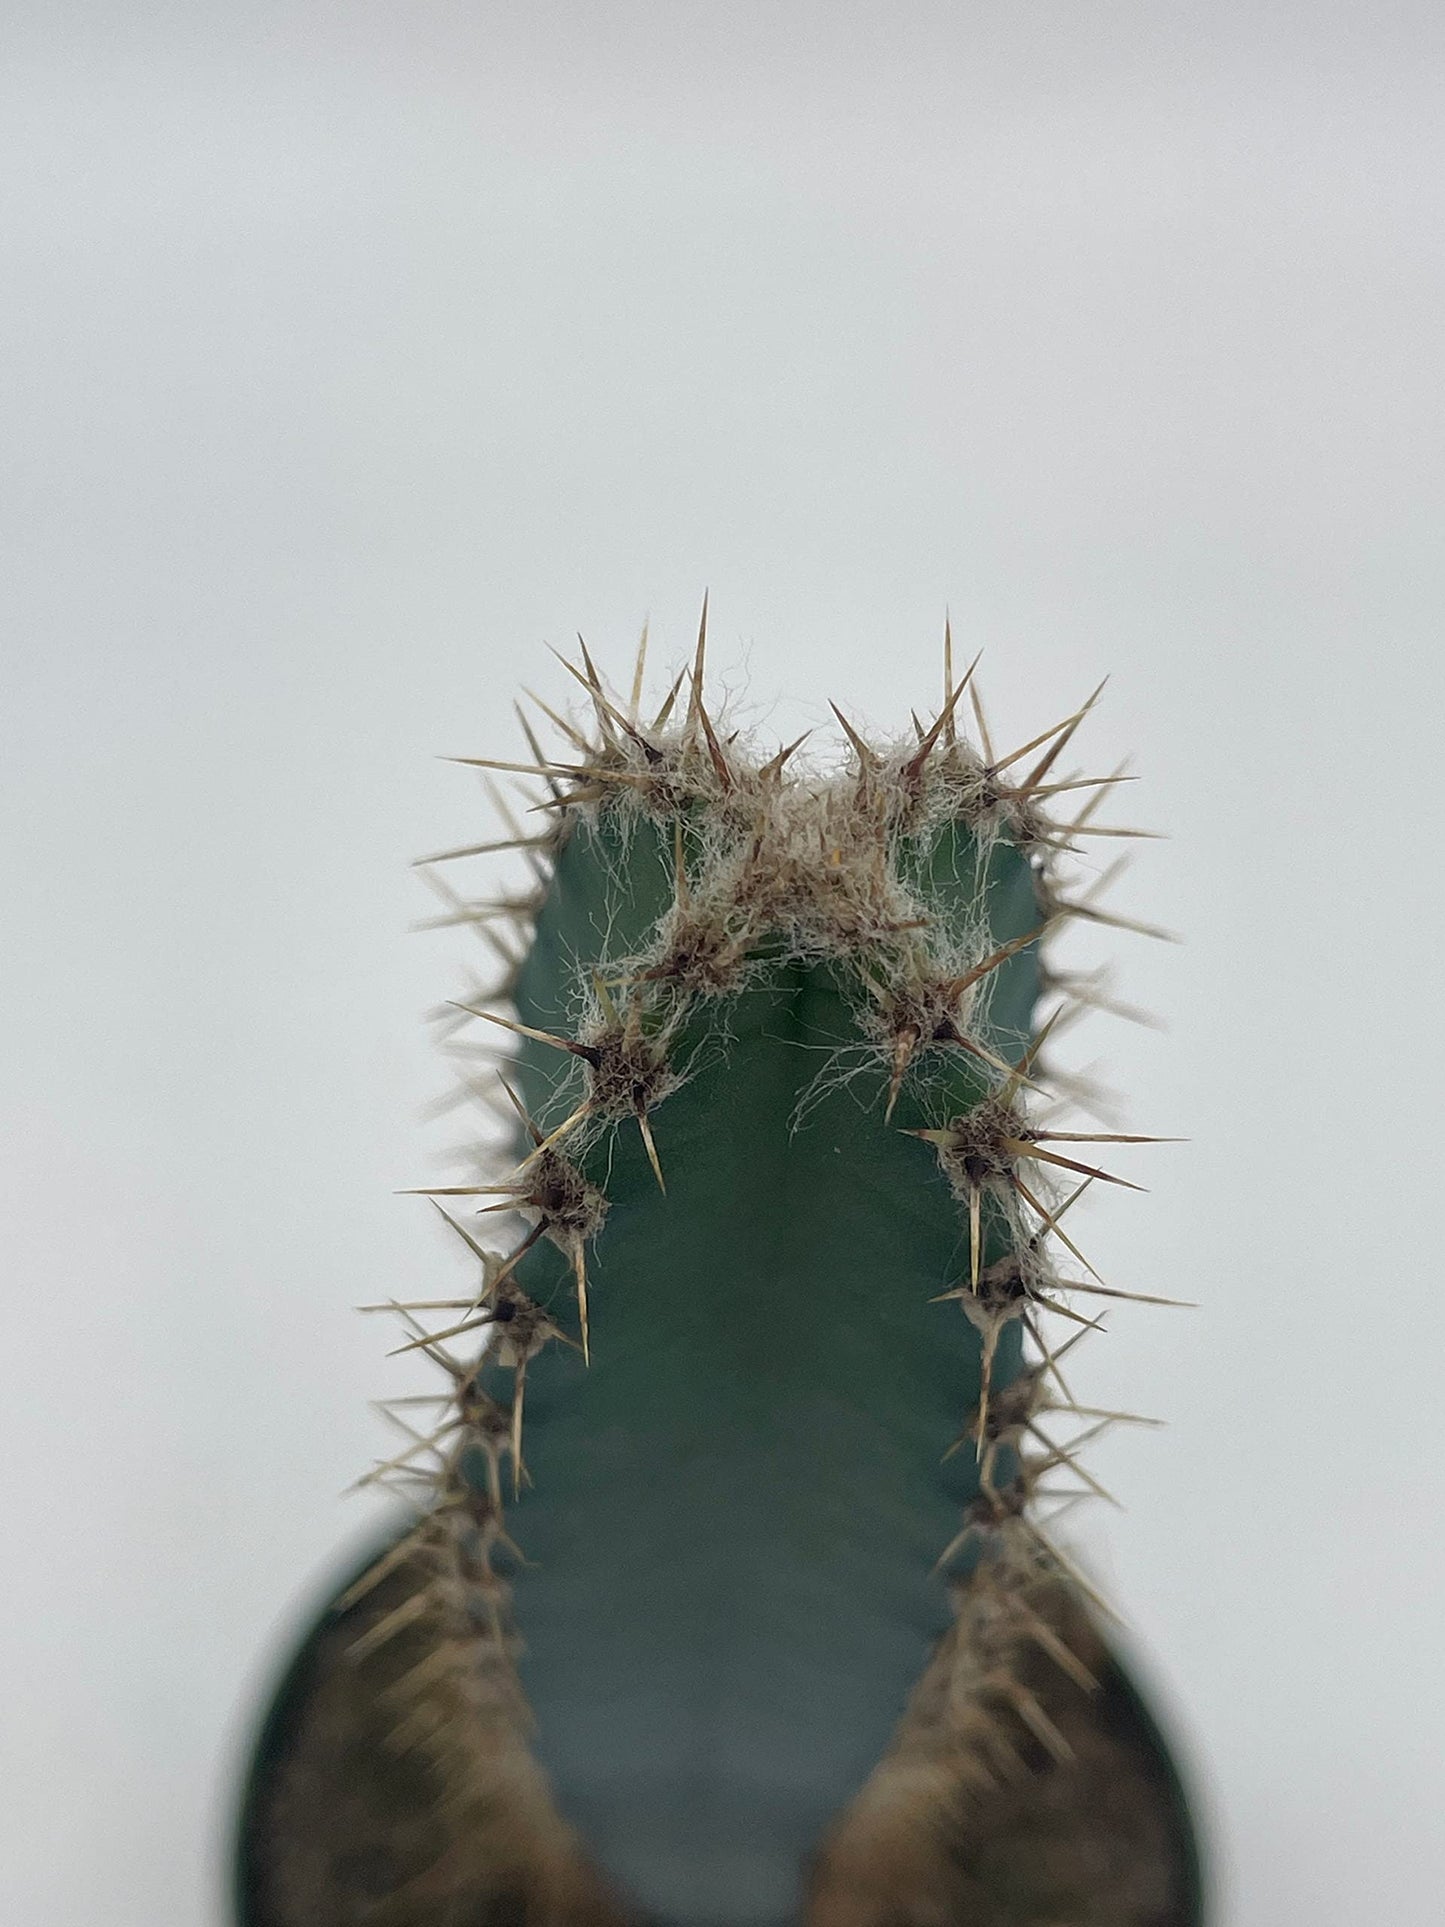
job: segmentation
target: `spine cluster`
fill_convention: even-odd
[[[819,1861],[817,1919],[841,1920],[877,1840],[917,1811],[918,1786],[994,1785],[1025,1768],[1032,1747],[1067,1760],[1071,1743],[1035,1682],[1039,1656],[1079,1695],[1096,1688],[1090,1641],[1077,1607],[1095,1593],[1048,1529],[1051,1506],[1104,1490],[1078,1460],[1081,1446],[1127,1415],[1077,1403],[1064,1362],[1111,1301],[1140,1296],[1107,1286],[1074,1241],[1073,1209],[1093,1185],[1127,1182],[1101,1164],[1105,1146],[1156,1140],[1058,1126],[1067,1080],[1049,1068],[1045,1044],[1074,1013],[1109,1001],[1101,980],[1052,966],[1039,947],[1072,919],[1143,930],[1072,887],[1073,859],[1100,840],[1143,834],[1094,820],[1124,776],[1076,774],[1067,754],[1096,697],[1016,749],[995,750],[971,665],[956,678],[946,637],[944,701],[900,743],[873,743],[838,713],[848,748],[843,770],[820,774],[798,740],[763,758],[706,706],[706,604],[695,655],[649,720],[642,711],[645,635],[629,697],[610,693],[587,650],[567,666],[587,700],[584,722],[542,708],[563,742],[550,756],[531,733],[528,761],[457,760],[538,782],[529,830],[425,860],[448,921],[471,924],[500,961],[501,980],[445,1011],[448,1041],[471,1048],[482,1027],[509,1034],[495,1089],[520,1147],[513,1168],[429,1193],[477,1268],[474,1288],[454,1300],[388,1303],[404,1324],[403,1350],[422,1352],[442,1373],[435,1397],[386,1407],[403,1444],[362,1481],[402,1494],[418,1513],[414,1527],[340,1603],[355,1607],[405,1566],[422,1582],[356,1637],[358,1661],[425,1629],[420,1655],[387,1687],[397,1712],[390,1743],[434,1757],[449,1784],[496,1802],[500,1730],[524,1741],[529,1718],[518,1681],[510,1581],[527,1558],[509,1534],[507,1511],[527,1484],[527,1372],[549,1347],[571,1348],[589,1364],[598,1342],[589,1300],[589,1256],[609,1220],[608,1165],[619,1133],[635,1133],[660,1192],[669,1178],[667,1104],[706,1054],[728,1051],[728,1013],[753,985],[791,964],[828,972],[852,1013],[855,1033],[822,1072],[859,1092],[859,1131],[903,1131],[917,1143],[918,1185],[946,1186],[957,1215],[959,1267],[936,1291],[978,1332],[981,1389],[949,1449],[975,1461],[976,1488],[937,1564],[953,1586],[956,1622],[921,1680],[892,1747]],[[633,884],[598,954],[568,958],[570,1023],[548,1029],[519,1017],[514,995],[564,852],[575,845]],[[536,878],[525,897],[471,900],[442,881],[451,863],[504,850],[522,851]],[[528,1257],[541,1245],[560,1253],[571,1277],[567,1302],[528,1293]],[[470,1199],[518,1232],[493,1246],[459,1215]]]

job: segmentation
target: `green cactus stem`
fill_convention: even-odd
[[[757,756],[705,706],[706,609],[695,659],[653,719],[609,693],[584,647],[585,728],[557,717],[567,748],[524,767],[546,784],[535,896],[466,910],[492,934],[521,923],[526,949],[494,996],[454,1012],[511,1050],[501,1081],[514,1121],[511,1167],[434,1194],[473,1271],[457,1300],[392,1307],[443,1376],[434,1425],[372,1475],[409,1497],[417,1521],[336,1600],[279,1701],[248,1803],[241,1882],[247,1927],[316,1923],[657,1922],[672,1927],[895,1927],[995,1922],[1001,1927],[1194,1927],[1199,1904],[1190,1832],[1169,1759],[1100,1634],[1101,1603],[1045,1525],[1050,1501],[1096,1488],[1076,1445],[1116,1417],[1076,1405],[1061,1359],[1113,1297],[1078,1253],[1066,1212],[1090,1184],[1126,1182],[1101,1164],[1119,1134],[1060,1129],[1048,1106],[1041,1001],[1060,992],[1039,954],[1054,925],[1095,908],[1067,897],[1059,866],[1112,784],[1060,772],[1087,705],[1007,757],[971,747],[960,724],[970,670],[904,743],[871,744],[845,720],[847,767],[823,774],[790,748]]]

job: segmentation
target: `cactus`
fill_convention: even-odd
[[[506,982],[449,1013],[504,1046],[510,1166],[430,1194],[472,1268],[461,1297],[388,1306],[440,1374],[434,1403],[393,1410],[406,1438],[367,1478],[407,1496],[412,1519],[332,1600],[276,1699],[246,1799],[239,1885],[244,1926],[613,1927],[652,1920],[673,1927],[1057,1927],[1196,1927],[1200,1904],[1191,1830],[1171,1760],[1102,1630],[1109,1612],[1049,1529],[1049,1506],[1098,1486],[1076,1451],[1120,1415],[1077,1404],[1063,1359],[1118,1297],[1082,1258],[1066,1214],[1089,1186],[1127,1182],[1100,1161],[1138,1137],[1057,1128],[1041,1046],[1075,985],[1040,956],[1045,937],[1068,918],[1121,921],[1068,893],[1062,864],[1085,837],[1127,835],[1092,820],[1117,779],[1069,775],[1062,758],[1094,699],[1008,756],[992,748],[971,669],[955,680],[947,637],[943,706],[899,744],[872,744],[845,719],[847,767],[822,774],[792,745],[757,755],[705,703],[706,603],[694,660],[646,721],[641,650],[629,700],[611,695],[583,645],[584,724],[550,713],[565,747],[520,765],[460,758],[542,779],[537,832],[516,836],[537,876],[525,901],[452,902],[506,957]],[[488,1222],[523,1228],[493,1248]],[[965,699],[983,740],[965,739]]]

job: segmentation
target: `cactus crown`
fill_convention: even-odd
[[[970,667],[956,679],[947,635],[943,706],[900,743],[870,743],[840,714],[848,766],[821,773],[794,743],[763,757],[707,709],[705,601],[695,654],[649,722],[641,710],[645,633],[629,700],[611,694],[583,644],[584,724],[547,711],[565,747],[524,764],[457,759],[541,779],[540,831],[426,860],[450,918],[472,922],[503,961],[503,981],[446,1012],[449,1039],[484,1023],[508,1052],[497,1080],[516,1143],[512,1168],[430,1194],[478,1270],[464,1297],[388,1305],[444,1377],[429,1431],[392,1408],[407,1443],[366,1480],[405,1494],[417,1520],[336,1602],[345,1642],[388,1757],[424,1779],[426,1820],[384,1887],[388,1905],[468,1908],[511,1894],[526,1920],[716,1922],[946,1920],[964,1890],[948,1831],[1049,1775],[1128,1783],[1140,1750],[1102,1739],[1092,1709],[1113,1666],[1089,1603],[1108,1611],[1047,1529],[1044,1506],[1103,1489],[1077,1462],[1077,1446],[1124,1415],[1077,1405],[1061,1362],[1114,1298],[1076,1246],[1067,1214],[1092,1183],[1125,1183],[1098,1161],[1121,1134],[1058,1129],[1040,1051],[1061,1014],[1099,989],[1042,961],[1041,942],[1069,918],[1125,922],[1067,888],[1065,862],[1089,838],[1135,835],[1093,821],[1117,781],[1071,774],[1064,756],[1096,697],[1010,754],[994,752]],[[537,885],[525,898],[472,903],[441,882],[440,864],[510,846],[525,851]],[[1135,1910],[1077,1911],[1079,1921],[1155,1922],[1171,1864],[1159,1800],[1136,1803],[1152,1866]],[[1032,1850],[1040,1922],[1073,1890]],[[459,1214],[471,1198],[520,1231],[496,1248]]]

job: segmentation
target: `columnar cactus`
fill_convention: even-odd
[[[845,719],[847,766],[823,775],[794,744],[758,755],[705,702],[706,607],[694,660],[647,721],[640,659],[629,699],[611,694],[583,646],[584,723],[553,715],[564,747],[517,766],[546,785],[524,848],[537,881],[526,900],[455,904],[507,957],[505,982],[450,1014],[507,1047],[498,1085],[514,1123],[511,1167],[432,1194],[473,1270],[459,1298],[394,1303],[404,1338],[440,1372],[434,1403],[393,1410],[405,1440],[369,1477],[406,1495],[415,1519],[339,1596],[304,1650],[270,1720],[243,1827],[242,1912],[249,1927],[667,1922],[669,1927],[1193,1927],[1199,1908],[1189,1829],[1167,1755],[1099,1630],[1108,1610],[1049,1529],[1052,1507],[1097,1487],[1076,1450],[1121,1415],[1077,1403],[1064,1357],[1117,1297],[1080,1253],[1068,1212],[1090,1185],[1126,1182],[1100,1162],[1131,1136],[1058,1127],[1040,1047],[1074,986],[1041,960],[1041,944],[1067,918],[1116,919],[1068,892],[1062,863],[1087,838],[1134,834],[1093,821],[1115,781],[1069,774],[1064,756],[1090,703],[1008,755],[991,745],[970,669],[955,680],[948,645],[943,706],[899,743],[871,743]]]

